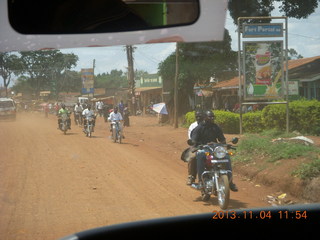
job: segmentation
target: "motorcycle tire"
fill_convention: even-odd
[[[227,209],[229,202],[230,197],[230,193],[229,180],[227,175],[221,175],[218,179],[219,190],[217,190],[217,196],[219,205],[222,210]]]
[[[120,145],[122,142],[122,135],[120,134],[118,134],[118,139]]]
[[[116,143],[117,137],[116,131],[115,128],[113,128],[112,133],[113,142]]]

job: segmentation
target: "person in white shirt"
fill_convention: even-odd
[[[92,117],[93,119],[93,126],[92,131],[94,131],[95,121],[95,117],[96,117],[94,112],[95,111],[91,110],[91,106],[92,105],[88,104],[86,109],[84,111],[83,109],[82,115],[84,119],[84,127],[83,131],[86,132],[86,128],[87,120],[88,117]]]
[[[120,112],[118,112],[118,108],[119,107],[115,106],[112,113],[110,115],[108,119],[111,123],[115,121],[124,121],[123,120],[123,118]],[[122,134],[122,138],[124,138],[124,135],[122,126],[121,122],[120,123],[119,125],[120,131]],[[110,131],[112,131],[112,123],[110,126]]]
[[[77,123],[76,119],[77,121],[78,119],[80,126],[82,123],[82,115],[83,109],[79,102],[78,101],[74,108],[74,120],[76,125]]]
[[[195,156],[190,158],[190,161],[188,161],[188,172],[187,185],[191,185],[195,181],[197,172],[197,162]],[[191,139],[192,133],[192,132],[198,125],[198,124],[202,122],[204,118],[203,112],[201,111],[196,111],[195,114],[196,121],[191,124],[188,129],[188,139]],[[189,150],[187,151],[190,151],[190,147]]]
[[[97,102],[96,103],[96,109],[98,112],[101,118],[102,114],[103,106],[104,105],[102,101],[101,100]]]

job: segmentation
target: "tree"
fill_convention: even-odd
[[[113,69],[108,73],[99,74],[96,76],[95,85],[96,88],[119,88],[128,87],[128,83],[127,76],[122,70]]]
[[[262,16],[271,16],[271,12],[275,9],[275,6],[279,6],[279,11],[285,14],[285,16],[299,19],[303,18],[307,18],[309,15],[313,13],[318,6],[318,0],[302,0],[304,1],[298,0],[230,0],[228,4],[228,8],[235,24],[237,25],[237,21],[238,17],[248,17],[253,16],[257,17]],[[270,19],[261,20],[252,20],[247,20],[243,22],[249,23],[264,22],[270,22]]]
[[[10,85],[12,76],[18,67],[19,65],[19,60],[17,56],[13,54],[7,53],[0,53],[0,75],[3,79],[3,84],[5,88],[6,92],[6,98],[8,95],[8,86]]]
[[[21,69],[19,71],[20,75],[25,74],[29,77],[28,82],[34,91],[34,95],[38,96],[41,90],[50,90],[56,95],[62,91],[71,91],[76,87],[69,83],[68,82],[70,79],[67,74],[67,73],[71,68],[75,67],[78,60],[78,56],[71,54],[64,54],[57,50],[38,50],[40,51],[24,52],[20,52],[21,57],[20,57],[22,65]]]
[[[299,59],[304,57],[300,54],[298,54],[298,53],[295,49],[291,48],[289,49],[288,50],[288,59],[290,60],[295,59]]]
[[[193,97],[194,94],[193,89],[195,83],[209,84],[210,77],[214,77],[220,80],[227,80],[237,75],[237,53],[231,50],[231,39],[227,30],[225,30],[225,34],[224,41],[218,42],[181,43],[179,43],[179,66],[178,85],[179,89],[178,104],[179,105],[178,114],[179,115],[189,110],[188,97]],[[173,82],[175,74],[175,53],[173,53],[158,65],[158,72],[162,77],[165,90],[173,92]],[[171,108],[172,104],[172,98],[170,102],[170,99],[167,107]],[[171,83],[170,87],[167,86]]]

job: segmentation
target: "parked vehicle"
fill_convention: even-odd
[[[196,148],[193,152],[201,150],[205,150],[206,158],[205,166],[205,170],[199,178],[199,185],[193,184],[192,185],[194,188],[201,191],[201,197],[203,201],[208,201],[211,195],[215,195],[218,199],[218,203],[221,209],[225,209],[228,207],[230,196],[230,191],[229,184],[230,186],[229,177],[230,175],[226,167],[230,160],[230,153],[226,150],[231,149],[236,149],[233,145],[229,144],[213,143],[209,143],[206,145],[201,145]],[[238,138],[234,138],[231,143],[235,144],[238,142]]]
[[[15,101],[9,98],[0,98],[0,119],[8,119],[15,120],[16,118],[16,106]]]

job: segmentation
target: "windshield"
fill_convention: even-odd
[[[159,43],[119,46],[55,49],[0,53],[0,95],[14,99],[17,104],[17,119],[13,122],[0,119],[0,134],[5,140],[0,143],[0,236],[4,239],[56,239],[87,229],[120,223],[190,214],[213,213],[224,210],[300,204],[319,203],[320,157],[320,12],[319,1],[241,1],[229,0],[223,41],[199,42]],[[68,128],[61,129],[59,114],[62,103],[71,114],[67,121]],[[210,141],[224,143],[215,152],[202,150],[200,146]],[[89,128],[86,116],[89,106],[95,114]],[[14,106],[12,102],[0,100],[0,107]],[[119,132],[113,131],[112,120],[119,121]],[[219,168],[220,178],[215,179],[211,172]],[[223,195],[215,188],[217,182],[223,185]],[[188,138],[190,143],[199,152],[189,152]],[[234,137],[240,138],[236,145],[231,142]],[[303,219],[309,213],[300,212]],[[212,31],[210,22],[206,31]],[[30,35],[28,46],[34,40]],[[220,159],[220,167],[215,167]],[[36,28],[42,27],[39,21]],[[284,212],[282,218],[288,217]]]

